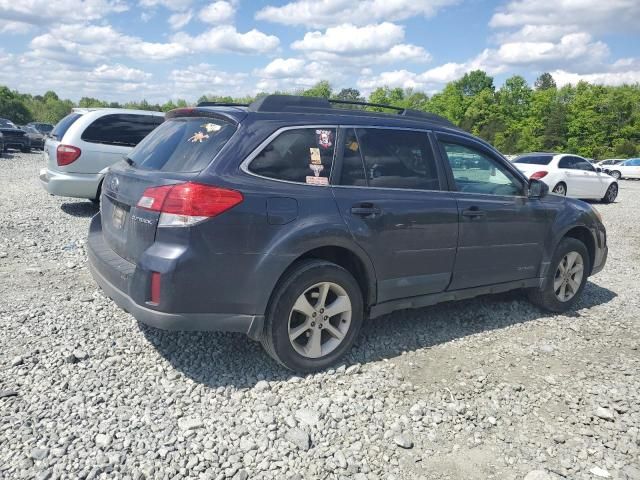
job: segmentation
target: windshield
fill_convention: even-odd
[[[528,164],[543,165],[548,165],[551,161],[553,157],[552,155],[524,155],[516,158],[512,163]]]
[[[8,120],[4,119],[0,119],[0,127],[7,128],[17,128],[15,124],[12,122]]]
[[[58,140],[61,140],[65,133],[76,120],[81,117],[80,113],[73,112],[68,115],[59,121],[53,129],[51,135]]]
[[[49,133],[53,130],[53,126],[49,124],[42,123],[34,124],[34,128],[40,132],[40,133],[47,134]]]
[[[171,172],[195,172],[200,171],[210,164],[222,148],[236,131],[236,126],[222,120],[203,117],[187,117],[185,118],[174,118],[165,122],[146,137],[128,156],[129,163],[141,169],[166,171]]]

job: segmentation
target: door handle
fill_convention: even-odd
[[[376,215],[381,213],[381,209],[377,207],[370,203],[363,203],[354,205],[351,209],[351,213],[355,215],[364,216],[369,216]]]
[[[477,207],[474,206],[462,211],[462,215],[466,217],[473,218],[478,218],[486,216],[486,212],[481,210]]]

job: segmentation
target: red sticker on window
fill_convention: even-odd
[[[329,149],[333,144],[333,132],[330,130],[316,130],[316,137],[318,146],[324,149]]]

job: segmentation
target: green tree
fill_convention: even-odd
[[[455,82],[457,87],[459,88],[463,95],[468,97],[477,95],[484,90],[487,89],[493,92],[495,89],[493,82],[493,78],[480,69],[467,73],[459,80]]]
[[[557,88],[556,82],[551,74],[546,72],[539,76],[536,80],[534,85],[536,90],[544,90],[553,89]]]
[[[332,94],[332,88],[329,82],[325,80],[321,80],[309,89],[303,91],[302,94],[303,96],[316,97],[330,98]]]

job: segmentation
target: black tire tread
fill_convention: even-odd
[[[555,313],[560,313],[565,312],[571,309],[579,299],[587,280],[591,268],[590,261],[590,257],[586,245],[578,239],[570,237],[565,237],[559,243],[554,254],[547,276],[544,289],[532,289],[528,291],[528,295],[530,302],[544,310]],[[553,289],[553,281],[558,263],[563,256],[571,250],[580,252],[583,258],[584,272],[582,283],[579,290],[575,296],[567,302],[561,302],[556,298]]]
[[[293,368],[285,363],[277,352],[274,341],[273,329],[274,325],[273,321],[275,313],[282,298],[300,276],[311,270],[327,267],[341,270],[352,278],[355,285],[357,285],[356,280],[350,272],[337,264],[327,261],[319,259],[304,259],[295,264],[285,273],[276,286],[272,297],[269,303],[265,320],[265,328],[262,336],[260,342],[268,355],[284,367],[291,370]],[[299,371],[309,372],[316,369],[303,369]]]

